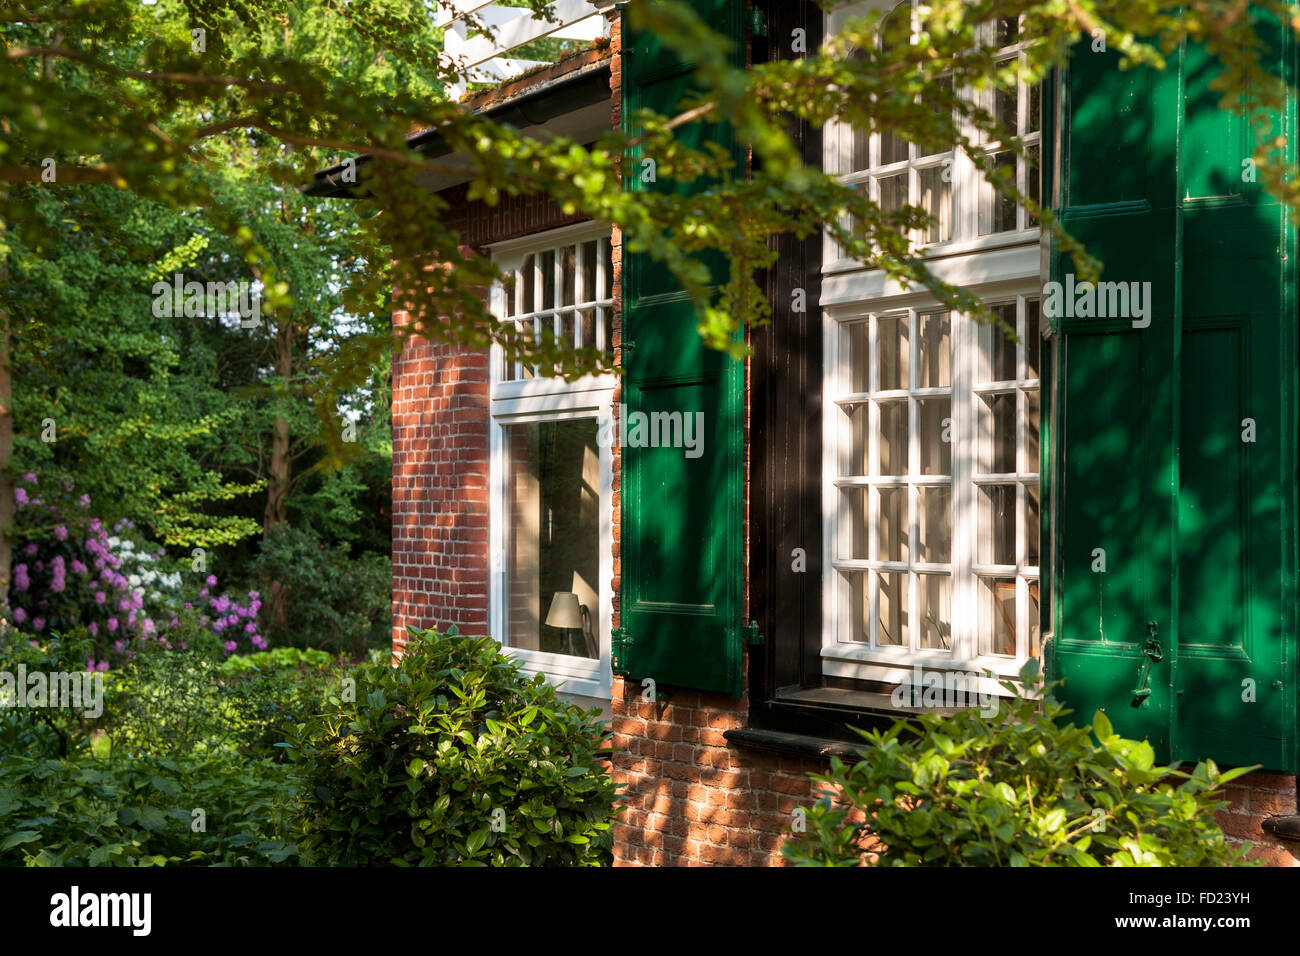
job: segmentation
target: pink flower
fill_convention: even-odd
[[[107,628],[109,632],[115,632],[118,627],[118,621],[116,617],[110,617],[106,623]]]
[[[35,557],[38,551],[38,546],[34,543],[30,543],[24,550],[24,554],[29,557]]]
[[[109,664],[107,660],[102,660],[96,665],[96,670],[101,671],[107,671],[109,668]]]
[[[13,571],[14,585],[20,591],[27,591],[31,584],[27,567],[25,563],[20,563],[14,566]]]
[[[82,494],[78,500],[80,507],[84,509],[89,507],[91,500],[89,494]]]
[[[21,479],[24,483],[31,484],[37,484],[37,478],[35,474],[31,472],[23,474]]]
[[[29,503],[29,499],[26,490],[21,487],[17,487],[14,492],[15,502],[18,507],[21,507]]]
[[[97,622],[91,622],[87,627],[88,632],[93,636],[98,635],[99,631],[99,626]]]
[[[119,653],[124,652],[125,648],[124,642],[120,640],[114,643],[114,649]]]
[[[62,541],[66,541],[68,537],[68,531],[65,525],[58,525],[54,530],[54,534],[57,540]]]
[[[80,576],[86,576],[88,573],[88,569],[86,565],[77,559],[73,559],[70,566],[74,572]]]
[[[32,627],[34,631],[39,632],[43,631],[46,622],[43,618],[37,617],[32,620]]]
[[[244,629],[245,633],[252,634],[256,633],[256,624],[250,622],[245,625]]]
[[[102,591],[97,591],[94,595],[94,599],[95,603],[102,605],[106,602],[107,598],[105,593]]]
[[[237,648],[238,646],[236,642],[232,640],[229,640],[223,645],[225,650],[227,654],[233,653]]]
[[[261,636],[255,634],[251,639],[251,644],[259,650],[265,650],[268,645],[265,639]]]
[[[214,587],[218,584],[216,576],[209,574],[205,579],[205,584],[209,587]]]
[[[17,623],[21,623],[27,619],[27,612],[21,607],[16,607],[13,611],[13,620]]]

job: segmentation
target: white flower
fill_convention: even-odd
[[[142,583],[138,574],[130,574],[127,579],[129,584],[134,588],[139,587]]]

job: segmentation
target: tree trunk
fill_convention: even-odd
[[[269,468],[267,498],[263,521],[264,541],[273,528],[287,521],[287,500],[291,477],[291,438],[289,422],[278,414],[274,421]],[[277,329],[275,337],[275,365],[277,376],[286,381],[291,377],[293,364],[293,340],[291,323],[285,322]],[[269,587],[269,609],[274,630],[283,638],[287,636],[287,597],[284,593],[282,580],[271,580]]]
[[[14,523],[14,488],[10,470],[13,447],[12,383],[10,358],[11,334],[9,315],[0,303],[0,605],[6,604],[9,597],[12,557],[12,544],[11,535]],[[0,257],[0,289],[7,281],[7,257]],[[0,221],[0,246],[3,246],[4,224]]]

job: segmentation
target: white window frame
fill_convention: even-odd
[[[914,245],[928,258],[963,255],[1014,246],[1039,240],[1039,226],[1026,226],[1026,209],[1017,210],[1018,229],[981,236],[979,232],[979,196],[984,187],[982,175],[966,152],[956,148],[888,166],[862,170],[852,170],[853,131],[850,125],[836,119],[826,124],[823,139],[823,168],[829,173],[842,176],[846,182],[872,182],[871,199],[878,200],[878,188],[873,182],[883,172],[909,170],[909,197],[919,194],[919,170],[951,160],[951,217],[950,238],[944,241],[922,245],[913,234]],[[824,236],[823,271],[828,277],[846,273],[844,281],[861,280],[863,273],[861,262],[844,256],[838,243],[828,234]],[[833,36],[847,22],[871,11],[891,10],[900,0],[863,0],[858,3],[824,14],[827,37]],[[1017,94],[1018,127],[1024,129],[1028,121],[1028,94],[1023,82]],[[1027,186],[1027,163],[1023,156],[1017,158],[1017,186],[1024,192]],[[1038,149],[1041,164],[1041,129],[1023,138],[1027,146]],[[1019,44],[1002,50],[1001,59],[1024,55]],[[965,123],[961,130],[974,142],[981,142],[977,130]],[[957,92],[969,100],[975,99],[977,92],[967,87]],[[997,151],[998,144],[981,144],[981,148]],[[909,155],[920,150],[914,144],[909,146]],[[918,0],[911,0],[914,16]]]
[[[587,375],[569,382],[551,376],[503,381],[504,355],[501,345],[493,344],[489,356],[489,486],[489,624],[490,632],[528,673],[539,673],[564,693],[609,700],[612,692],[611,642],[613,561],[612,556],[612,449],[607,442],[598,442],[599,474],[599,607],[591,609],[593,635],[599,647],[597,660],[510,646],[507,630],[508,572],[506,565],[508,534],[506,446],[505,431],[508,425],[587,418],[596,420],[598,434],[613,434],[613,396],[617,379],[613,374]],[[488,246],[494,262],[508,274],[528,256],[612,235],[608,224],[582,223]],[[496,282],[490,292],[490,309],[499,321],[505,321],[507,288]],[[610,299],[599,300],[603,309],[613,305]],[[597,269],[603,271],[603,258],[597,254]]]
[[[951,650],[877,646],[843,639],[852,618],[850,584],[840,569],[872,568],[877,562],[839,560],[839,541],[847,522],[847,496],[842,492],[852,438],[839,402],[850,392],[848,337],[842,325],[878,316],[909,315],[941,310],[929,290],[905,287],[879,270],[866,270],[858,261],[843,258],[835,241],[824,237],[822,297],[825,374],[823,384],[823,603],[822,666],[824,675],[897,684],[917,665],[930,669],[981,673],[986,669],[1001,677],[1014,678],[1026,658],[1027,587],[1017,573],[1017,656],[980,654],[977,615],[978,490],[974,480],[978,449],[977,428],[980,398],[973,377],[983,355],[978,337],[982,328],[964,313],[950,312],[953,343],[952,549],[949,556],[952,579]],[[991,305],[1041,296],[1047,260],[1038,225],[979,237],[980,173],[965,152],[954,149],[951,239],[919,248],[931,270],[942,280],[967,289]],[[838,121],[826,126],[823,167],[832,174],[848,171],[852,155],[852,130]],[[831,36],[848,20],[871,10],[891,9],[898,0],[866,0],[825,15],[826,35]],[[1041,480],[1021,471],[1017,478],[1017,521],[1023,520],[1023,483],[1036,479],[1043,508]],[[1005,694],[999,683],[980,677],[979,692]],[[918,640],[913,598],[908,599],[911,642]],[[1023,130],[1029,98],[1018,94],[1019,122]],[[1039,385],[1040,442],[1046,407]],[[1017,348],[1018,376],[1023,374],[1024,346]],[[1017,166],[1022,191],[1027,164],[1021,159]],[[1046,559],[1045,542],[1039,542],[1040,563]],[[1018,560],[1026,539],[1017,534]],[[1017,212],[1017,225],[1026,224],[1024,209]],[[897,482],[905,486],[918,483],[910,476]],[[1046,360],[1045,343],[1040,343],[1040,364]],[[1047,335],[1047,323],[1040,318],[1040,334]],[[1024,440],[1018,433],[1016,445],[1018,457]],[[1043,568],[1037,574],[1041,597]],[[876,526],[868,524],[868,535],[875,536]],[[1040,647],[1049,634],[1039,634]],[[1032,384],[1020,379],[1018,388]]]

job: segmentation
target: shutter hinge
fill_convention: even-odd
[[[747,644],[752,646],[757,645],[764,645],[765,639],[756,622],[751,621],[742,628]]]
[[[630,674],[626,661],[628,650],[632,642],[626,628],[618,627],[611,630],[611,670],[614,675],[627,678]]]

